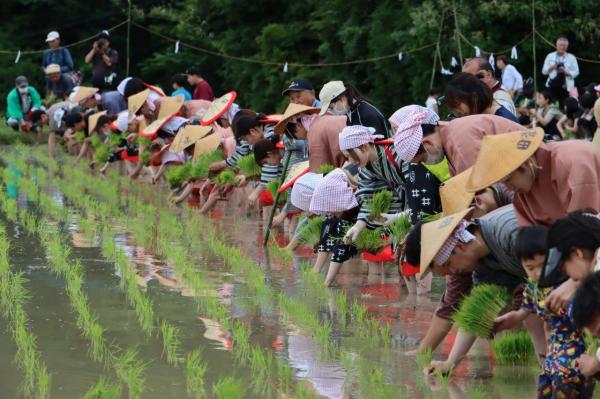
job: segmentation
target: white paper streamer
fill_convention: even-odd
[[[474,47],[475,51],[475,55],[476,57],[480,57],[481,55],[481,51],[479,47],[476,46]]]
[[[21,55],[21,51],[19,50],[15,59],[14,63],[17,64],[19,62]]]
[[[283,72],[286,73],[288,72],[288,64],[287,61],[283,67]]]
[[[489,58],[489,62],[494,70],[495,70],[495,59],[493,53],[491,53]]]
[[[449,70],[443,67],[441,67],[440,72],[443,75],[453,75],[453,73]]]
[[[403,53],[401,52],[398,53],[398,59],[400,63],[403,59]]]
[[[178,39],[175,44],[174,54],[175,52],[175,54],[179,53],[180,46],[180,42]]]
[[[459,65],[459,64],[456,58],[453,56],[451,59],[451,67],[455,67]]]
[[[511,59],[518,59],[518,55],[516,46],[513,46],[511,50]]]

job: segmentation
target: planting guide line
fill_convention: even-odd
[[[136,198],[128,181],[113,173],[103,180],[91,176],[75,167],[62,168],[63,178],[59,176],[59,164],[38,152],[31,155],[54,175],[53,182],[82,213],[77,222],[88,237],[99,233],[102,237],[102,253],[105,258],[116,264],[121,275],[120,286],[126,295],[128,304],[135,310],[141,328],[148,335],[160,328],[166,362],[175,366],[184,363],[179,350],[180,345],[176,328],[170,328],[168,322],[158,322],[153,314],[152,300],[138,287],[135,271],[131,268],[125,252],[112,241],[121,231],[116,227],[115,220],[125,221],[125,229],[130,231],[137,244],[152,249],[164,259],[169,259],[180,283],[192,289],[196,303],[209,317],[219,322],[224,331],[230,331],[233,341],[232,355],[236,363],[252,368],[255,385],[271,387],[265,394],[273,395],[272,384],[279,396],[311,397],[305,380],[292,384],[293,368],[283,359],[272,351],[250,343],[251,329],[243,322],[229,317],[229,309],[214,296],[206,294],[214,291],[206,271],[193,266],[189,259],[203,259],[207,253],[223,261],[235,275],[243,278],[251,300],[257,309],[276,310],[281,323],[287,327],[291,321],[310,333],[319,344],[325,358],[339,356],[348,375],[347,380],[365,397],[397,397],[406,393],[387,383],[382,368],[368,361],[362,353],[378,348],[389,348],[391,337],[391,325],[368,317],[366,306],[354,300],[350,306],[344,290],[330,291],[325,287],[319,275],[303,264],[299,267],[300,286],[311,300],[306,303],[285,295],[267,283],[265,271],[256,265],[256,261],[235,248],[225,244],[223,229],[212,225],[208,219],[199,216],[189,209],[179,212],[172,209],[161,209],[142,203]],[[42,168],[30,167],[23,160],[28,156],[29,149],[20,148],[21,154],[7,156],[24,171],[28,170],[31,179],[22,185],[32,201],[43,204],[48,216],[67,218],[68,209],[59,205],[50,197],[35,186],[33,176],[41,183],[47,183],[47,174]],[[198,398],[205,393],[202,380],[206,367],[198,349],[187,354],[185,360],[188,395]],[[334,327],[360,340],[361,344],[356,350],[339,349],[332,339]],[[328,303],[335,303],[336,323],[318,317],[319,308]],[[277,247],[271,247],[278,258],[289,264],[289,256]],[[131,370],[141,363],[132,356],[127,364]],[[22,211],[21,221],[25,228],[32,223]],[[108,385],[102,378],[90,391]],[[126,368],[121,367],[120,377],[127,378]],[[424,378],[417,370],[416,375],[419,382]],[[215,391],[222,380],[212,386]],[[145,185],[141,190],[149,191]]]

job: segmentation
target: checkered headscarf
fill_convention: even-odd
[[[354,193],[354,192],[348,181],[348,176],[339,168],[327,174],[319,184],[315,188],[309,208],[310,212],[320,215],[325,215],[334,212],[343,212],[359,206]]]
[[[360,125],[353,125],[351,126],[346,126],[341,132],[339,136],[339,144],[340,150],[344,151],[350,149],[356,148],[366,143],[372,143],[376,140],[385,137],[381,135],[374,135],[375,129],[371,127],[367,127]]]
[[[315,188],[323,179],[323,174],[307,173],[296,180],[293,186],[290,199],[292,204],[297,208],[303,211],[309,211],[311,201]]]
[[[469,223],[463,220],[459,224],[454,231],[450,236],[445,242],[437,253],[432,262],[436,265],[442,265],[448,260],[452,253],[458,242],[466,243],[470,242],[476,238],[467,230]]]
[[[416,155],[421,144],[423,137],[422,124],[437,124],[439,117],[436,113],[429,109],[418,105],[411,105],[400,108],[388,120],[397,125],[397,129],[394,135],[394,147],[399,158],[406,162],[411,162]]]
[[[167,122],[163,125],[161,129],[166,132],[170,134],[175,135],[183,125],[187,123],[188,119],[182,117],[176,116],[174,117],[173,117]]]

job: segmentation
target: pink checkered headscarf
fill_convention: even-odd
[[[339,168],[327,174],[319,184],[315,188],[309,208],[310,212],[320,215],[325,215],[334,212],[343,212],[359,206],[352,188],[349,183],[347,175]]]
[[[388,120],[398,126],[394,134],[394,144],[395,150],[399,158],[406,162],[411,162],[416,155],[421,144],[423,137],[422,124],[437,124],[439,117],[435,112],[427,108],[417,105],[411,105],[400,108]]]
[[[323,179],[323,174],[307,173],[296,180],[293,186],[290,199],[292,204],[297,208],[305,212],[309,211],[311,201],[315,188]]]
[[[436,265],[442,265],[448,260],[452,253],[458,242],[466,243],[470,242],[476,238],[466,229],[469,225],[468,221],[462,220],[450,236],[445,242],[437,253],[432,262]]]
[[[340,150],[344,151],[349,149],[353,149],[358,147],[366,143],[372,143],[376,140],[381,139],[385,136],[379,135],[374,135],[375,129],[371,127],[367,127],[360,125],[352,125],[344,128],[341,132],[339,136],[339,144]]]

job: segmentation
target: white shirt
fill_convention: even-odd
[[[550,66],[563,63],[566,70],[569,72],[570,76],[566,75],[566,89],[571,91],[575,86],[574,80],[579,74],[579,69],[577,60],[574,55],[567,53],[560,55],[556,51],[547,55],[544,62],[542,73],[549,76],[545,86],[549,86],[549,81],[557,76],[557,69],[549,71]]]
[[[509,64],[508,63],[502,72],[502,88],[507,91],[513,90],[515,91],[523,89],[523,80],[522,76],[513,65]]]

